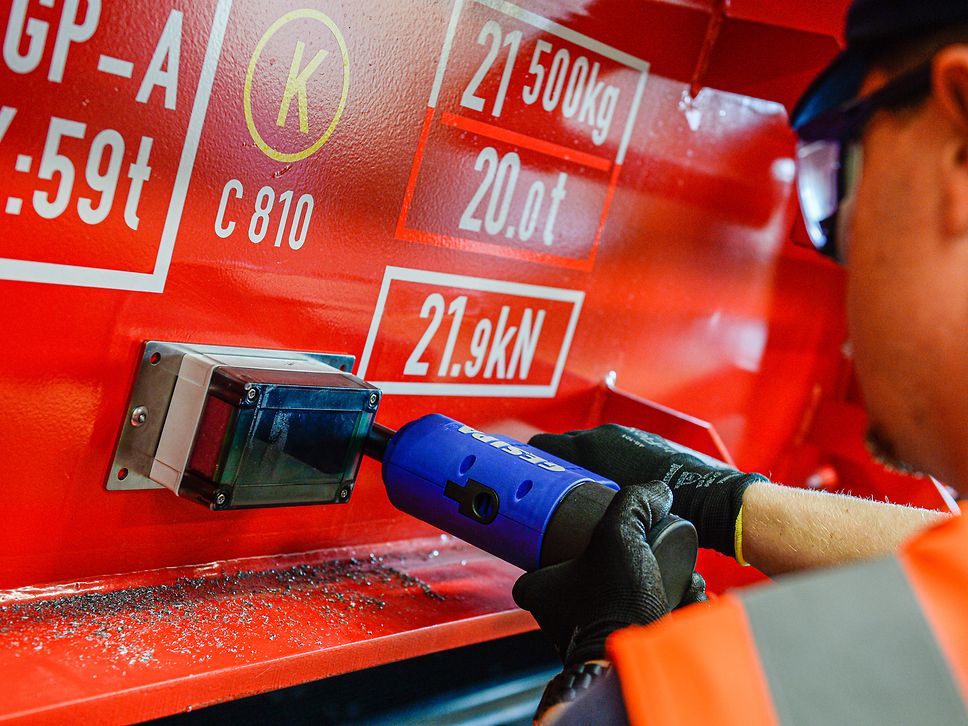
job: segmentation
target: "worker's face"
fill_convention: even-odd
[[[964,108],[948,109],[936,90],[931,99],[913,111],[877,113],[867,128],[862,141],[862,172],[844,231],[849,237],[848,314],[857,370],[870,415],[870,442],[874,453],[886,463],[935,475],[953,486],[968,491],[968,116]],[[865,93],[887,80],[875,73],[869,78]],[[965,95],[968,99],[968,49],[962,67]]]

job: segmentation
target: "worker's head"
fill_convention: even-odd
[[[888,464],[932,474],[968,494],[968,0],[854,0],[848,20],[848,48],[814,84],[794,112],[793,121],[800,135],[799,165],[801,201],[813,241],[848,265],[848,314],[856,366],[871,418],[870,442],[875,454]]]

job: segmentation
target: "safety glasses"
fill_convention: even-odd
[[[930,60],[895,79],[871,94],[853,100],[818,116],[797,128],[799,139],[797,147],[797,183],[801,208],[811,241],[819,251],[843,264],[846,260],[846,251],[837,239],[838,218],[844,201],[849,198],[859,177],[859,156],[855,151],[865,126],[875,112],[884,109],[896,109],[919,101],[929,94],[931,85],[932,61]]]

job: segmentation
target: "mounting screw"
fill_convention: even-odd
[[[379,399],[378,394],[374,393],[372,393],[369,398],[369,404],[372,406],[376,406]]]
[[[348,488],[344,488],[340,490],[339,495],[339,499],[344,500],[346,500],[349,496],[349,490]]]
[[[251,402],[255,400],[258,394],[258,392],[256,388],[248,386],[246,390],[246,399]]]
[[[148,410],[146,406],[139,406],[134,408],[131,415],[130,422],[133,427],[139,427],[146,423],[148,415]]]
[[[227,499],[225,492],[218,492],[215,497],[215,505],[221,506],[225,504]]]

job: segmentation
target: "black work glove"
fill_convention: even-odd
[[[657,480],[669,486],[673,492],[672,513],[690,521],[697,529],[700,546],[713,549],[735,558],[735,524],[742,505],[743,492],[753,483],[770,481],[760,474],[745,474],[724,465],[720,467],[707,464],[695,457],[681,452],[660,436],[636,429],[612,424],[606,424],[590,430],[575,431],[564,434],[540,434],[531,438],[529,444],[614,481],[622,487]]]
[[[520,607],[532,613],[542,630],[552,641],[565,666],[605,657],[605,641],[612,632],[633,624],[644,625],[659,619],[669,611],[658,566],[646,539],[649,528],[668,514],[672,496],[670,489],[656,481],[649,485],[628,487],[616,494],[594,531],[587,550],[575,559],[526,574],[519,578],[513,589],[513,598]]]
[[[706,583],[701,574],[697,572],[693,572],[689,586],[683,596],[676,610],[680,609],[689,605],[708,602],[709,598],[706,592]]]

